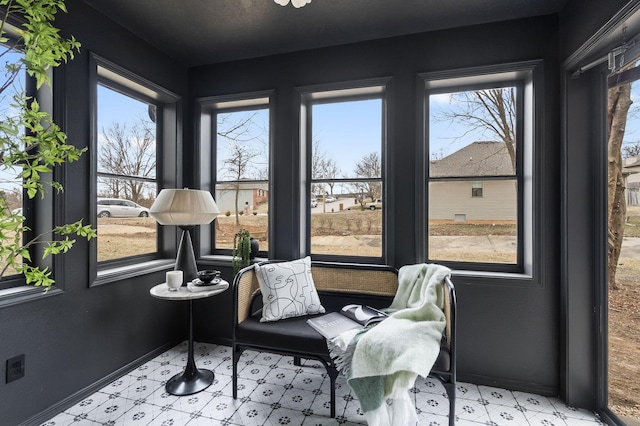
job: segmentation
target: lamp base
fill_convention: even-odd
[[[194,279],[197,278],[197,267],[192,242],[190,235],[190,230],[194,228],[191,226],[180,226],[182,233],[180,244],[179,246],[174,270],[179,270],[183,271],[183,286],[185,286]]]

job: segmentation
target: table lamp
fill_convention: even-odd
[[[160,225],[176,225],[182,229],[182,235],[176,258],[175,270],[183,270],[183,285],[197,277],[197,267],[190,232],[196,225],[208,224],[214,220],[220,212],[210,192],[205,190],[186,189],[162,189],[150,209],[150,214]]]

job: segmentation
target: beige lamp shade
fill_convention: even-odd
[[[210,192],[202,190],[188,189],[162,189],[150,209],[150,216],[162,225],[179,225],[186,226],[207,224],[213,221],[220,212]]]

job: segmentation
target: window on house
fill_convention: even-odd
[[[483,182],[481,181],[475,181],[477,182],[472,182],[471,187],[471,196],[474,198],[478,197],[479,198],[483,197]]]
[[[317,258],[337,256],[380,259],[384,254],[384,148],[384,86],[374,86],[355,89],[346,89],[307,93],[303,97],[303,109],[306,113],[306,158],[308,187],[302,191],[308,195],[305,204],[309,212],[308,241],[308,252]]]
[[[469,269],[523,272],[530,265],[531,239],[531,214],[524,214],[524,205],[531,205],[531,179],[525,179],[531,171],[532,121],[532,70],[525,67],[517,71],[452,78],[440,78],[439,74],[425,76],[428,132],[425,164],[427,180],[426,190],[427,204],[425,231],[428,260],[436,262],[447,263],[457,268]],[[525,253],[528,260],[525,266]]]
[[[205,173],[203,180],[211,179],[215,184],[214,197],[221,213],[211,226],[213,235],[212,242],[212,252],[222,254],[230,254],[233,247],[235,234],[242,229],[246,229],[259,243],[260,253],[265,256],[269,249],[269,220],[270,204],[269,189],[270,133],[270,117],[269,98],[267,94],[253,94],[229,98],[211,98],[201,101],[203,112],[201,119],[203,125],[210,123],[211,128],[202,130],[203,135],[210,131],[212,136],[208,147],[206,137],[201,142],[201,151],[211,152],[212,157],[209,161],[215,166],[209,168],[209,176]]]

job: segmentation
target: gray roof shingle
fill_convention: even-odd
[[[513,175],[514,171],[512,167],[511,160],[505,145],[503,142],[479,141],[470,144],[442,159],[430,161],[430,177],[437,177],[491,176]]]

